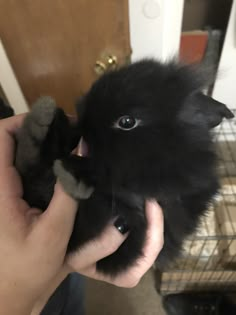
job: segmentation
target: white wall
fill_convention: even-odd
[[[175,56],[178,53],[182,23],[183,8],[184,0],[129,0],[130,28],[131,45],[133,52],[132,57],[132,61],[134,61],[144,57],[153,57],[163,61]]]
[[[28,106],[20,87],[7,56],[1,41],[0,39],[0,83],[8,101],[14,109],[15,113],[18,114],[23,113],[29,111]]]
[[[129,0],[130,28],[131,47],[133,51],[132,60],[133,61],[146,57],[153,57],[158,59],[164,61],[176,55],[179,48],[182,20],[184,0]],[[218,77],[213,92],[213,97],[225,103],[231,108],[236,108],[236,0],[234,0],[229,21],[227,32],[219,66]]]
[[[218,79],[214,87],[213,93],[213,97],[218,100],[226,104],[231,108],[236,108],[236,0],[234,0],[231,12],[228,26],[224,44],[220,61],[218,75]]]

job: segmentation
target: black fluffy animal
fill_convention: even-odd
[[[1,119],[13,116],[14,115],[14,111],[9,105],[5,103],[3,99],[0,96],[0,119]]]
[[[144,211],[144,199],[155,198],[163,208],[165,229],[165,244],[157,260],[161,266],[171,261],[180,251],[184,239],[196,229],[198,223],[218,189],[218,181],[216,171],[217,160],[210,130],[221,122],[223,118],[230,118],[234,116],[225,105],[205,96],[201,92],[203,85],[201,77],[189,66],[180,65],[173,62],[165,64],[150,60],[143,60],[104,75],[96,82],[78,105],[78,124],[71,126],[63,111],[56,106],[53,100],[48,98],[40,99],[27,117],[18,138],[16,165],[22,177],[26,199],[31,206],[46,209],[52,195],[56,176],[60,179],[66,191],[74,197],[81,200],[68,250],[70,252],[82,246],[85,242],[98,236],[111,218],[121,216],[129,226],[130,232],[128,237],[115,253],[97,263],[97,269],[102,272],[114,275],[133,264],[142,253],[142,248],[145,240],[146,222]],[[87,157],[80,157],[69,153],[82,136],[88,146],[89,153]]]

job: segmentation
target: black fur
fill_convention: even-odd
[[[6,118],[10,117],[14,115],[14,111],[0,96],[0,119]]]
[[[216,172],[216,156],[213,145],[210,129],[220,123],[224,117],[233,118],[232,114],[224,105],[200,93],[203,86],[201,76],[189,66],[183,66],[175,63],[163,64],[150,60],[144,60],[106,74],[99,79],[78,105],[78,124],[72,128],[65,121],[65,117],[58,119],[62,112],[57,109],[54,121],[51,125],[46,139],[38,144],[41,148],[40,158],[35,161],[26,161],[25,165],[29,165],[24,171],[19,167],[23,181],[26,199],[31,205],[45,209],[52,195],[55,181],[52,166],[55,159],[62,159],[64,169],[76,178],[76,182],[83,181],[89,186],[94,186],[95,190],[88,200],[81,200],[68,250],[70,252],[82,246],[85,242],[94,238],[101,233],[110,219],[121,215],[130,227],[130,232],[127,239],[115,253],[97,263],[97,270],[114,275],[132,265],[142,253],[142,248],[145,240],[146,220],[144,213],[144,205],[145,199],[155,198],[163,209],[165,221],[165,244],[157,260],[162,268],[179,253],[184,239],[196,229],[200,218],[205,212],[219,187]],[[129,115],[142,121],[139,126],[129,131],[114,128],[114,123],[123,115]],[[89,147],[89,156],[83,158],[69,154],[75,140],[78,141],[82,135]],[[24,149],[24,137],[18,136],[18,153]]]

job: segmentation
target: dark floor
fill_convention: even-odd
[[[87,296],[86,300],[87,310],[86,314],[89,315],[133,315],[165,315],[161,305],[161,299],[155,289],[154,278],[153,270],[150,270],[143,278],[137,287],[130,289],[119,288],[105,283],[99,282],[93,280],[89,280],[87,284]]]

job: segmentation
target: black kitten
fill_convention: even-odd
[[[81,199],[77,216],[68,249],[69,253],[99,235],[110,219],[119,216],[123,218],[130,229],[129,236],[115,253],[97,263],[98,270],[110,274],[116,274],[134,263],[142,253],[142,248],[145,240],[146,222],[144,207],[145,199],[155,198],[163,208],[165,220],[165,245],[157,260],[162,267],[179,253],[184,239],[196,229],[199,219],[208,207],[209,203],[218,190],[218,181],[216,173],[216,158],[210,129],[219,124],[223,118],[232,118],[233,114],[224,105],[202,94],[202,82],[197,73],[189,66],[182,66],[175,63],[163,64],[149,60],[144,60],[106,74],[99,79],[78,105],[78,124],[71,127],[62,110],[56,107],[54,101],[48,98],[39,100],[27,118],[18,139],[18,146],[16,164],[22,176],[26,200],[33,206],[45,210],[52,195],[56,172],[66,191],[76,198]],[[88,145],[89,153],[88,157],[81,157],[69,154],[73,147],[82,137]]]

